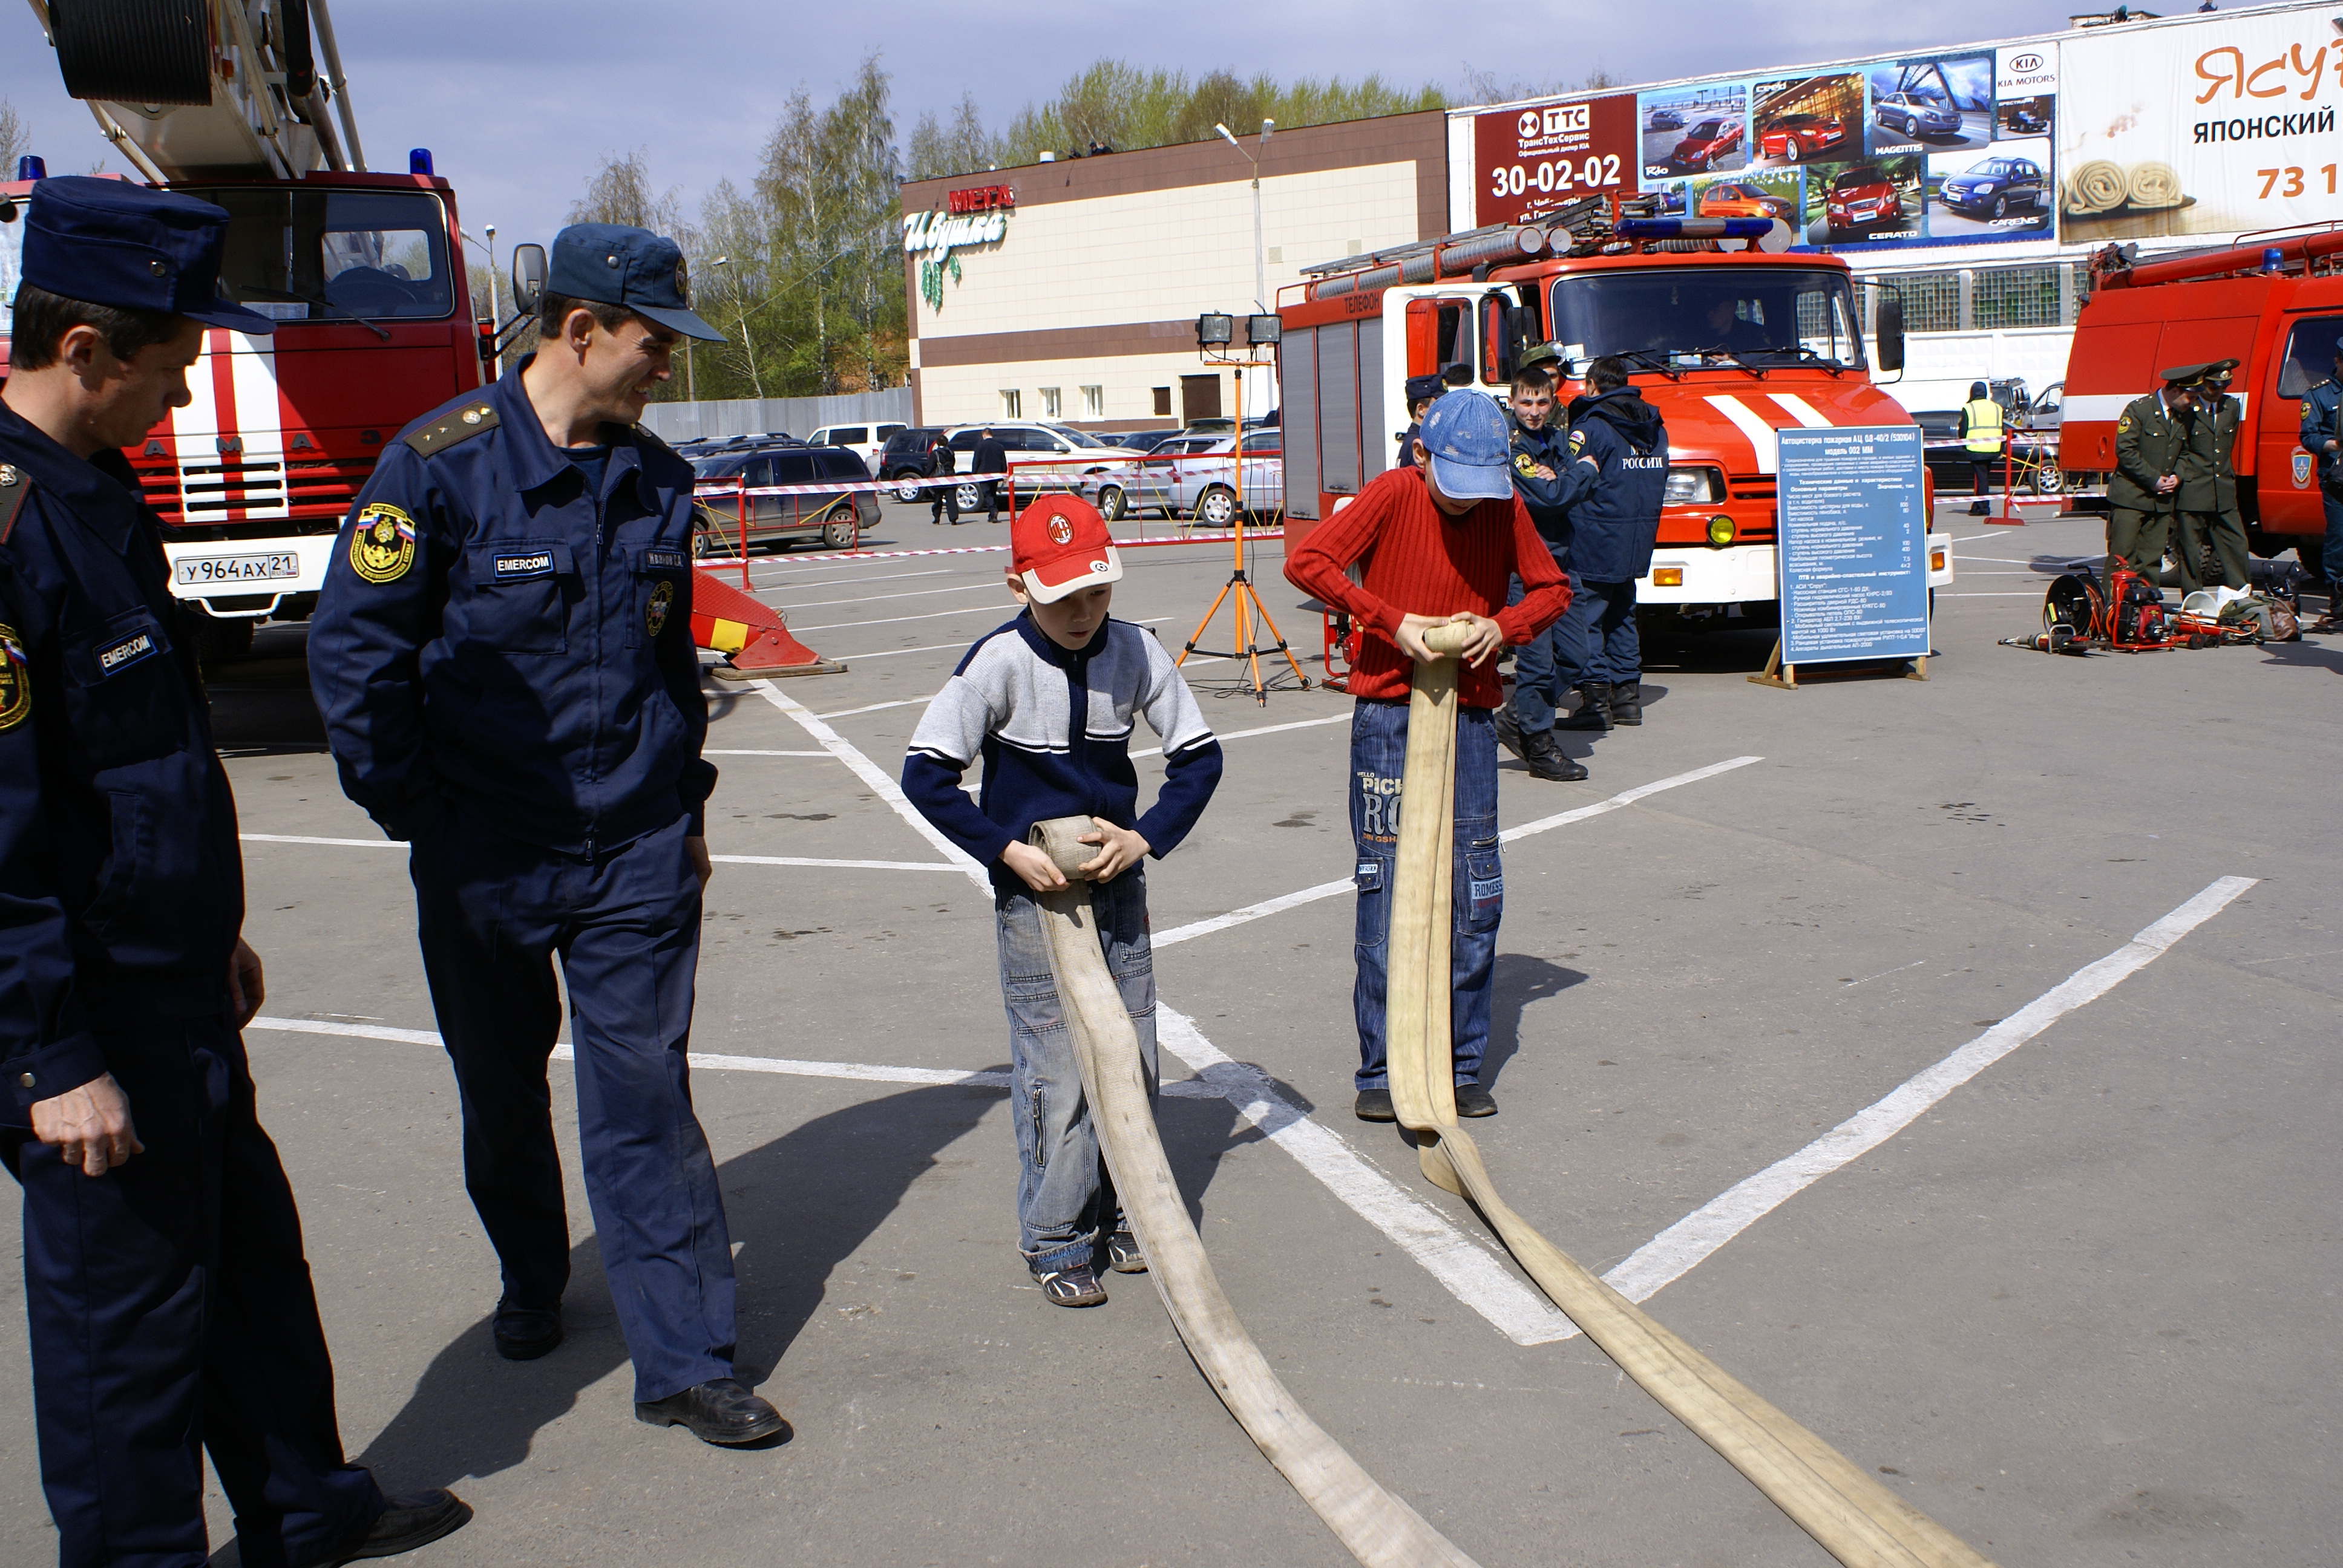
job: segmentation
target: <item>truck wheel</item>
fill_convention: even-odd
[[[181,0],[76,0],[48,9],[59,68],[68,93],[73,97],[144,105],[200,106],[211,103],[209,6],[183,4]]]
[[[257,622],[247,618],[217,618],[199,614],[195,620],[195,649],[200,667],[207,671],[247,656],[252,648]]]
[[[1235,519],[1237,509],[1235,495],[1228,487],[1215,485],[1207,488],[1200,498],[1195,510],[1196,518],[1217,529],[1230,527]]]
[[[1120,520],[1127,515],[1128,506],[1125,491],[1119,486],[1108,486],[1101,488],[1099,495],[1097,508],[1101,518],[1110,523]]]

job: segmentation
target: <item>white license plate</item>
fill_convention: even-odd
[[[298,578],[299,557],[291,551],[262,554],[213,557],[181,557],[175,562],[175,585],[184,587]]]

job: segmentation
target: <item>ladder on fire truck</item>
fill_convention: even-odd
[[[366,167],[327,0],[27,0],[53,46],[67,93],[87,104],[100,128],[141,176],[156,184],[226,175],[297,179],[314,170],[364,172]]]

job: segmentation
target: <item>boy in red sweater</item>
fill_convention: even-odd
[[[1366,485],[1354,501],[1312,530],[1285,565],[1289,581],[1327,604],[1342,607],[1367,631],[1349,686],[1355,697],[1349,789],[1359,892],[1354,1008],[1361,1048],[1355,1113],[1365,1121],[1394,1121],[1384,1058],[1387,945],[1413,661],[1432,658],[1422,633],[1451,619],[1473,625],[1459,682],[1454,830],[1452,1044],[1459,1115],[1490,1116],[1497,1105],[1477,1079],[1489,1030],[1491,981],[1503,894],[1496,817],[1497,753],[1492,716],[1503,699],[1493,657],[1503,644],[1525,644],[1560,618],[1571,600],[1568,583],[1513,491],[1506,422],[1495,401],[1476,391],[1452,390],[1432,404],[1413,447],[1414,466],[1387,471]],[[1518,605],[1505,606],[1510,577],[1519,574],[1526,592]],[[1353,583],[1346,569],[1363,560],[1363,582]]]

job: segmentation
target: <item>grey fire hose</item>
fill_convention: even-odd
[[[1091,1117],[1128,1221],[1145,1250],[1151,1279],[1192,1356],[1225,1405],[1263,1452],[1359,1561],[1372,1568],[1477,1568],[1473,1561],[1373,1478],[1302,1411],[1272,1370],[1223,1294],[1187,1211],[1163,1151],[1141,1065],[1135,1031],[1104,960],[1095,927],[1091,889],[1078,869],[1098,853],[1077,838],[1095,829],[1090,819],[1073,816],[1037,824],[1031,839],[1071,880],[1063,890],[1037,895],[1052,970],[1072,1037]]]

